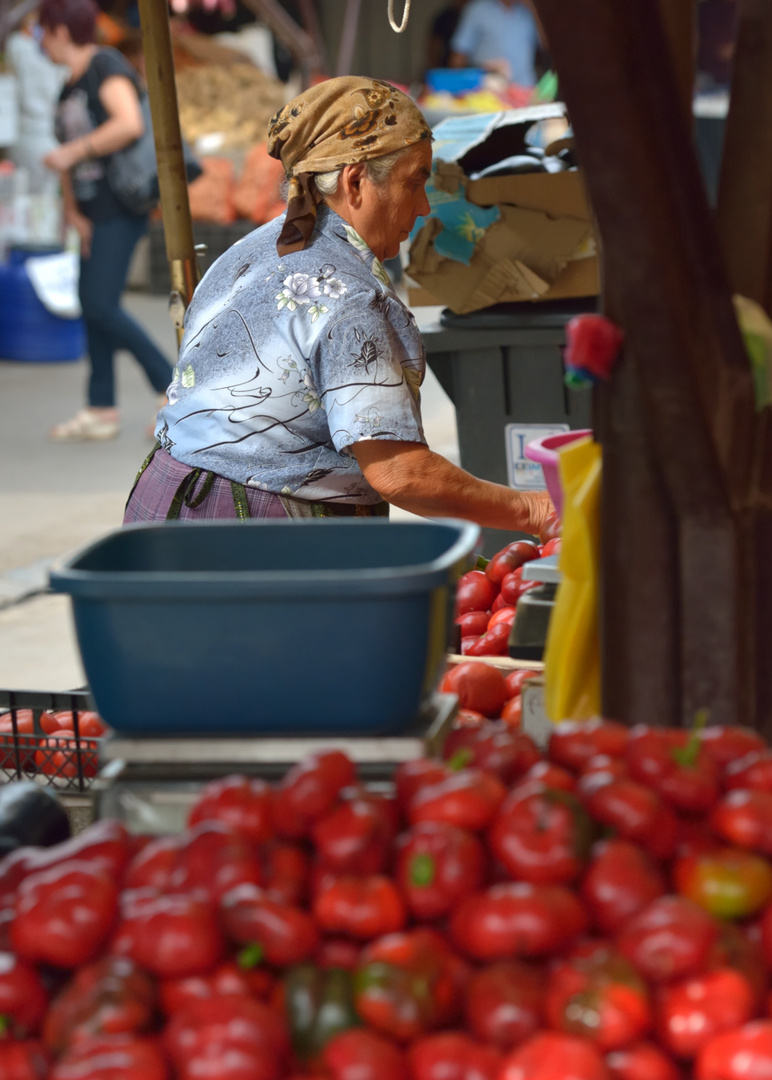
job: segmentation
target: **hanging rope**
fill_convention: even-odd
[[[396,33],[401,33],[407,28],[409,17],[411,4],[412,0],[404,0],[404,7],[401,25],[396,24],[394,16],[394,0],[388,0],[388,17],[392,30]]]

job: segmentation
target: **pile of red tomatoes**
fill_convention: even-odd
[[[73,839],[49,848],[20,848],[0,861],[0,1076],[5,1080],[496,1080],[755,1080],[772,1077],[772,752],[757,734],[737,727],[696,726],[693,732],[604,722],[556,727],[544,748],[505,721],[483,718],[452,730],[440,754],[394,766],[389,783],[365,784],[342,747],[313,754],[274,780],[229,775],[198,790],[183,831],[159,837],[129,835],[119,821],[100,820]]]

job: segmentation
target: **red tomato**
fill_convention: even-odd
[[[698,1055],[694,1074],[695,1080],[764,1080],[772,1074],[772,1021],[758,1020],[744,1025],[738,1029],[715,1035],[701,1049]]]
[[[542,1032],[533,1036],[506,1057],[502,1065],[498,1080],[610,1080],[610,1074],[604,1062],[601,1052],[588,1040],[554,1032]]]
[[[483,571],[472,570],[462,576],[457,583],[455,601],[455,613],[457,617],[470,612],[476,612],[489,610],[498,593],[498,587]]]
[[[551,733],[548,748],[548,757],[557,763],[578,771],[596,754],[606,754],[613,757],[620,757],[624,755],[629,736],[629,729],[623,725],[609,719],[585,722],[561,722]]]
[[[546,983],[544,970],[515,960],[497,962],[477,970],[467,985],[465,999],[465,1017],[467,1026],[478,1039],[503,1051],[511,1050],[543,1026]]]
[[[772,792],[772,749],[765,749],[760,751],[753,751],[727,763],[722,778],[724,787],[729,790],[741,788]]]
[[[11,711],[0,714],[0,768],[12,769],[32,767],[34,761],[34,749],[39,741],[35,733],[34,716],[32,709],[16,709],[15,713],[16,731],[14,729]]]
[[[412,1080],[495,1080],[500,1064],[499,1055],[490,1047],[479,1043],[463,1032],[448,1031],[424,1036],[412,1042],[408,1054],[408,1064]]]
[[[545,1008],[549,1026],[566,1033],[587,1038],[606,1051],[627,1045],[645,1036],[652,1026],[653,1016],[648,987],[631,963],[604,944],[599,944],[556,964],[550,972]]]
[[[719,849],[682,857],[673,865],[673,878],[677,891],[717,917],[727,919],[747,918],[759,912],[772,897],[772,864],[763,856],[741,849],[723,847]]]
[[[501,711],[501,719],[505,721],[509,727],[518,730],[522,725],[522,697],[519,695],[508,700],[504,705]]]
[[[97,772],[97,745],[94,739],[76,739],[74,731],[61,729],[41,740],[35,755],[35,762],[40,772],[48,775],[69,778],[78,777],[80,768],[84,777],[94,777]]]
[[[326,1070],[332,1080],[407,1080],[408,1074],[403,1053],[391,1040],[366,1029],[353,1028],[332,1037],[322,1050],[322,1060]]]
[[[487,629],[491,628],[499,623],[506,623],[510,628],[515,621],[516,611],[515,607],[503,607],[491,615],[488,622]]]
[[[772,854],[772,791],[736,789],[728,792],[714,805],[708,818],[711,829],[719,836],[740,847],[753,849],[766,854]]]
[[[509,673],[505,678],[506,687],[509,697],[513,697],[522,692],[522,684],[529,679],[540,676],[541,672],[537,670],[527,669],[519,669]]]
[[[593,824],[581,803],[569,791],[545,789],[522,798],[507,796],[489,830],[488,841],[492,852],[514,879],[542,884],[566,884],[577,878],[586,865],[593,834]]]
[[[757,731],[739,726],[709,725],[697,731],[697,736],[703,748],[722,768],[751,752],[761,752],[767,749],[764,739]]]
[[[491,582],[500,585],[506,575],[515,570],[526,562],[538,558],[540,554],[538,546],[531,541],[515,541],[496,553],[486,567],[485,573]]]
[[[591,863],[582,880],[581,895],[600,934],[612,935],[622,929],[629,919],[665,893],[665,881],[651,857],[638,845],[622,839],[612,839],[601,842],[593,849]]]
[[[503,622],[492,626],[474,645],[470,646],[467,655],[474,656],[505,656],[508,652],[509,639],[511,631],[511,626],[509,622]]]
[[[542,548],[542,557],[547,557],[551,555],[555,555],[561,553],[562,543],[562,539],[559,537],[554,537],[546,542]]]
[[[488,717],[497,717],[507,698],[505,680],[501,672],[490,664],[472,661],[467,661],[460,664],[450,667],[441,680],[440,692],[457,694],[460,707],[472,709]]]
[[[455,622],[460,628],[462,638],[471,636],[478,637],[485,633],[488,627],[490,616],[487,611],[474,611],[468,612],[456,618]]]
[[[737,1029],[754,1017],[756,997],[753,989],[743,974],[730,968],[720,968],[662,988],[659,999],[659,1039],[666,1049],[680,1058],[693,1058],[712,1037],[722,1032]]]
[[[705,972],[719,937],[719,923],[700,907],[683,897],[668,895],[657,899],[625,923],[617,939],[618,948],[636,967],[644,977],[655,983],[671,982]]]
[[[547,543],[552,539],[560,536],[562,526],[561,521],[556,512],[554,510],[546,519],[539,532],[539,542],[543,545]]]
[[[673,1062],[653,1043],[642,1041],[610,1052],[606,1057],[606,1063],[613,1080],[680,1080],[681,1072]]]
[[[472,649],[481,639],[483,635],[467,635],[461,637],[460,651],[461,655],[469,655]],[[486,614],[486,620],[487,618],[487,612]]]

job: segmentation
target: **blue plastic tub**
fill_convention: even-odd
[[[481,533],[476,525],[453,520],[395,524],[381,519],[328,519],[303,521],[168,523],[130,526],[110,534],[74,556],[49,576],[53,590],[71,595],[76,632],[84,667],[97,708],[108,724],[123,734],[188,735],[286,733],[396,734],[406,730],[439,680],[449,639],[455,581],[466,570]]]
[[[27,273],[25,262],[32,255],[58,254],[62,249],[52,246],[31,246],[11,248],[8,263],[0,263],[0,359],[14,361],[51,362],[70,362],[79,360],[85,352],[85,325],[82,318],[62,318],[48,311],[37,295]]]
[[[425,82],[428,90],[435,93],[446,92],[452,94],[462,94],[479,89],[482,85],[487,73],[485,69],[473,68],[437,68],[428,70],[425,74]]]

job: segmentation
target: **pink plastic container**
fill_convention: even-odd
[[[592,429],[581,429],[562,432],[541,438],[527,443],[524,449],[525,457],[541,465],[543,470],[546,485],[558,516],[562,517],[562,486],[560,480],[558,466],[558,450],[564,446],[581,438],[592,435]]]

